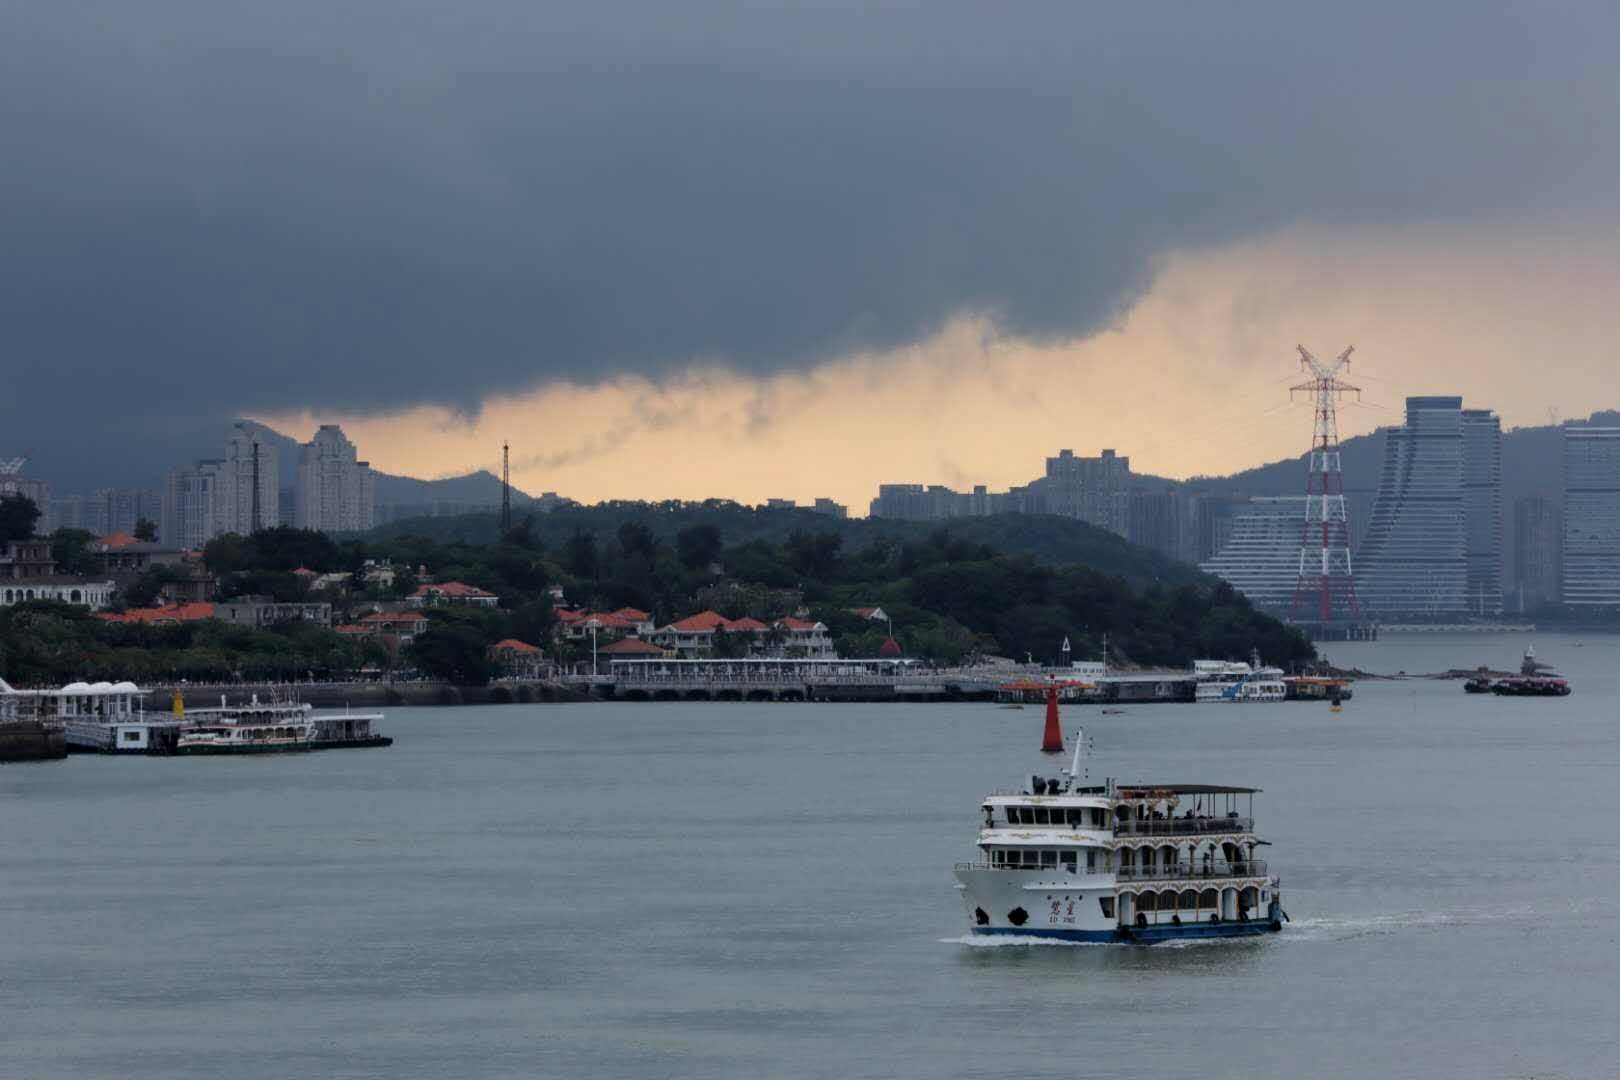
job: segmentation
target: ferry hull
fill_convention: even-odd
[[[1251,920],[1244,922],[1168,924],[1151,925],[1145,928],[1119,928],[1104,930],[1084,930],[1044,927],[973,927],[971,933],[973,937],[1033,938],[1081,943],[1149,945],[1179,940],[1232,938],[1258,936],[1279,931],[1281,924],[1275,921]]]
[[[239,745],[204,745],[182,746],[173,751],[180,756],[222,756],[309,752],[315,748],[312,743],[305,742],[296,744],[276,744],[268,745],[247,743]]]
[[[364,738],[358,738],[318,739],[313,741],[311,748],[318,750],[352,748],[382,748],[391,746],[394,741],[392,737],[378,735]]]

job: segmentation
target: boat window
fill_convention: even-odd
[[[1098,898],[1104,919],[1113,919],[1115,916],[1115,898],[1106,896]]]
[[[1040,825],[1049,824],[1048,808],[1044,807],[1036,807],[1033,809],[1034,823]]]
[[[1024,867],[1029,868],[1038,868],[1040,864],[1040,854],[1038,850],[1034,849],[1024,849],[1022,856],[1022,862]]]
[[[1033,808],[1027,806],[1019,806],[1020,823],[1027,825],[1034,824]]]
[[[992,866],[999,866],[1003,865],[1003,852],[999,849],[992,849],[990,852],[990,862]]]
[[[1058,861],[1056,850],[1049,849],[1041,850],[1041,866],[1044,868],[1055,868]]]
[[[1077,867],[1077,852],[1073,850],[1066,850],[1059,853],[1065,870],[1071,873],[1075,872]]]
[[[1071,807],[1066,809],[1065,815],[1066,823],[1072,826],[1082,825],[1084,821],[1084,812],[1082,808]]]
[[[1087,849],[1086,859],[1087,867],[1088,872],[1096,870],[1096,857],[1097,853],[1095,849]]]
[[[123,732],[123,739],[127,742],[139,742],[140,738],[140,732],[132,730]]]

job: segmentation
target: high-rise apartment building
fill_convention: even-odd
[[[274,528],[280,521],[277,451],[255,427],[240,421],[226,445],[224,458],[204,460],[170,470],[166,478],[159,521],[159,537],[164,544],[198,550],[215,536],[227,533],[249,534],[263,528]]]
[[[1620,427],[1596,427],[1571,424],[1563,428],[1565,499],[1563,545],[1562,597],[1565,604],[1579,607],[1620,606]]]
[[[279,496],[278,455],[275,447],[267,443],[259,429],[244,422],[238,422],[227,444],[214,491],[217,532],[247,535],[264,528],[274,528],[279,522]]]
[[[1463,443],[1463,497],[1468,609],[1476,615],[1499,614],[1502,609],[1503,524],[1502,519],[1502,440],[1500,420],[1492,411],[1481,409],[1463,409],[1461,416]]]
[[[1201,569],[1226,581],[1243,594],[1256,606],[1275,613],[1285,613],[1292,608],[1299,577],[1299,551],[1306,518],[1306,496],[1301,496],[1255,497],[1226,519],[1230,524],[1230,530],[1216,555],[1199,565]]]
[[[1408,397],[1404,427],[1384,429],[1384,457],[1377,500],[1355,566],[1358,596],[1363,609],[1377,616],[1404,615],[1427,616],[1457,615],[1469,611],[1467,530],[1464,508],[1464,450],[1463,419],[1460,396]]]
[[[352,532],[373,528],[376,515],[374,478],[368,462],[358,460],[356,449],[337,425],[322,425],[310,442],[301,446],[293,522],[297,527],[329,532]]]
[[[164,545],[195,550],[200,549],[213,537],[225,531],[220,524],[217,490],[224,463],[221,459],[199,461],[190,466],[171,469],[166,478],[159,534]]]
[[[1560,601],[1563,536],[1563,520],[1558,505],[1541,495],[1518,498],[1514,504],[1514,569],[1511,606],[1520,613]]]
[[[1131,479],[1130,458],[1117,455],[1113,449],[1104,449],[1098,458],[1077,457],[1072,450],[1064,449],[1055,457],[1046,458],[1046,475],[1029,486],[1042,488],[1047,512],[1088,522],[1123,536],[1127,534],[1129,512],[1128,495]]]
[[[1127,538],[1133,543],[1151,548],[1171,558],[1187,560],[1192,543],[1192,529],[1186,512],[1189,504],[1188,498],[1173,488],[1155,491],[1143,490],[1130,491],[1128,495]]]

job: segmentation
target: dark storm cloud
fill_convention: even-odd
[[[1588,208],[1608,198],[1616,173],[1613,53],[1620,40],[1612,5],[1346,5],[1319,12],[1298,4],[817,4],[793,10],[712,0],[569,6],[534,2],[194,4],[147,2],[0,6],[0,308],[7,360],[0,407],[7,445],[47,447],[58,460],[125,460],[234,410],[383,409],[431,400],[471,408],[491,392],[710,362],[758,372],[920,339],[958,311],[986,313],[1006,332],[1041,339],[1084,333],[1106,322],[1147,283],[1155,259],[1174,248],[1229,240],[1293,220],[1381,222]]]

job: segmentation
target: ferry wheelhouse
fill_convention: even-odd
[[[1258,857],[1252,805],[1257,789],[1204,784],[1079,784],[1085,737],[1078,732],[1073,764],[1060,778],[1033,777],[1027,791],[994,794],[983,801],[978,860],[956,865],[955,875],[973,934],[1022,936],[1081,941],[1149,944],[1176,939],[1247,936],[1280,930],[1284,919],[1279,880]]]

